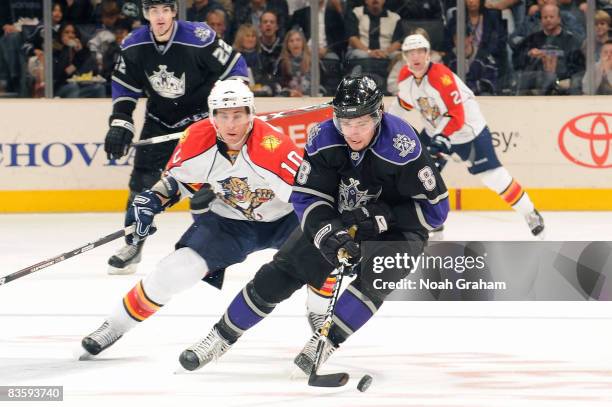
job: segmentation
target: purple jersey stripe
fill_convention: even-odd
[[[363,326],[373,315],[370,309],[350,291],[344,291],[338,300],[338,301],[335,311],[335,316],[339,318],[343,322],[354,332]]]
[[[227,314],[231,322],[240,329],[247,330],[262,320],[263,318],[253,311],[246,302],[241,291],[233,300],[228,309]]]

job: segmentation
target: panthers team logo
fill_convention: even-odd
[[[210,29],[200,26],[198,26],[194,31],[194,35],[198,38],[203,42],[207,42],[212,33]]]
[[[339,190],[339,196],[338,209],[341,213],[346,210],[351,210],[365,205],[373,200],[375,201],[380,195],[382,191],[379,189],[376,193],[370,194],[368,189],[362,190],[360,187],[360,181],[350,177],[346,185],[343,179],[340,181]]]
[[[282,141],[277,137],[273,135],[268,135],[263,137],[261,142],[260,145],[266,150],[270,152],[274,152],[282,143]]]
[[[261,220],[263,217],[259,214],[254,214],[254,210],[263,204],[273,199],[275,195],[273,191],[268,189],[259,188],[252,192],[247,181],[247,177],[242,178],[234,177],[229,177],[218,182],[222,189],[222,193],[218,194],[219,198],[231,207],[239,211],[249,220]]]
[[[173,72],[167,72],[167,65],[159,65],[159,71],[155,71],[148,78],[154,91],[156,91],[160,96],[172,99],[179,98],[185,94],[185,72],[180,79],[175,76]]]
[[[421,97],[416,100],[419,107],[419,110],[424,119],[430,123],[434,127],[436,127],[435,123],[441,115],[439,107],[435,104],[431,105],[429,99],[425,97]]]
[[[397,149],[399,152],[400,157],[405,157],[415,151],[416,146],[416,142],[407,136],[403,134],[397,134],[393,139],[393,147]]]

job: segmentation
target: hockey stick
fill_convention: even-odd
[[[340,387],[345,385],[349,379],[349,374],[344,372],[320,375],[316,373],[320,364],[325,343],[327,339],[333,316],[343,277],[344,268],[349,264],[342,258],[343,263],[336,269],[338,276],[334,285],[332,295],[323,325],[321,329],[316,351],[315,359],[313,367],[308,379],[308,385],[318,387]]]
[[[130,226],[103,237],[93,242],[88,243],[78,248],[73,250],[35,264],[0,278],[0,286],[17,279],[33,273],[40,270],[61,262],[75,256],[115,240],[126,235],[131,234],[134,230],[134,226]]]
[[[326,108],[331,106],[331,102],[326,102],[326,103],[299,108],[280,112],[257,116],[260,120],[267,121],[294,116]],[[138,147],[156,144],[179,139],[183,136],[184,132],[178,132],[165,135],[159,136],[137,141],[131,144],[133,147]]]

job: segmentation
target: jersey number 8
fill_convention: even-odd
[[[424,188],[428,191],[432,191],[436,186],[436,181],[435,176],[432,170],[429,166],[425,166],[418,172],[418,176],[419,180],[423,183]]]

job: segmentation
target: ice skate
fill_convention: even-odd
[[[200,368],[214,360],[218,359],[230,349],[232,345],[222,337],[216,328],[213,328],[207,336],[182,352],[179,358],[179,362],[186,370],[193,371]]]
[[[326,315],[324,314],[320,314],[312,312],[308,312],[307,318],[308,320],[309,325],[313,333],[318,332],[322,327],[325,320]]]
[[[126,275],[135,273],[141,258],[141,254],[144,241],[141,241],[135,244],[126,244],[117,251],[114,255],[109,258],[108,263],[109,264],[108,271],[108,275]]]
[[[318,330],[309,340],[299,354],[295,357],[294,362],[306,375],[309,375],[313,369],[316,356],[317,347],[321,333]],[[334,345],[327,337],[326,339],[321,358],[320,364],[322,364],[334,353],[338,346]]]
[[[106,320],[99,328],[81,340],[81,346],[86,352],[78,359],[82,360],[86,360],[93,356],[98,354],[112,345],[119,339],[122,337],[122,333],[119,332]]]
[[[533,235],[537,237],[542,240],[545,238],[544,226],[544,222],[543,218],[537,210],[538,209],[534,209],[534,211],[529,214],[525,217],[527,223]]]

